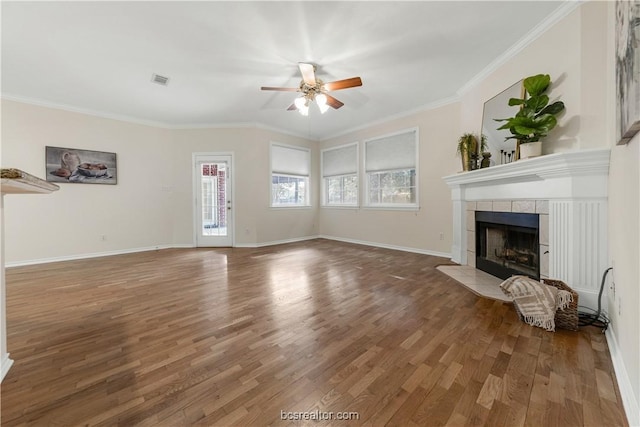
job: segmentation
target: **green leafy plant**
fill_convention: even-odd
[[[457,148],[457,154],[462,154],[463,151],[466,151],[470,153],[481,153],[487,149],[487,141],[485,135],[481,135],[480,140],[480,148],[478,151],[478,136],[472,133],[465,133],[459,138]]]
[[[508,103],[511,106],[522,106],[514,117],[494,120],[507,122],[497,129],[508,129],[512,135],[504,139],[515,139],[523,143],[535,142],[547,136],[550,131],[557,125],[556,115],[563,111],[565,107],[563,102],[559,101],[549,104],[549,97],[545,93],[550,86],[551,80],[549,74],[540,74],[528,77],[523,80],[523,84],[525,91],[525,99],[515,98],[511,98]]]

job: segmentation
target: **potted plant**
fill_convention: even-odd
[[[507,122],[497,129],[508,129],[513,135],[505,139],[516,139],[519,150],[517,148],[517,158],[526,158],[541,154],[541,139],[547,136],[550,131],[557,125],[556,115],[565,109],[564,102],[559,101],[549,104],[549,97],[545,94],[551,83],[549,74],[539,74],[523,79],[523,85],[525,90],[524,98],[512,98],[508,101],[509,106],[521,106],[518,112],[514,117],[494,120]]]
[[[478,157],[480,153],[486,150],[486,136],[482,134],[479,141],[477,136],[472,133],[465,133],[458,139],[457,152],[461,157],[463,171],[467,171],[476,169]]]

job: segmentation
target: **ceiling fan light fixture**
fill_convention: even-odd
[[[322,104],[318,103],[318,107],[321,113],[322,114],[323,114],[329,109],[329,105],[326,104]]]
[[[327,98],[325,94],[321,93],[317,95],[316,94],[315,99],[316,101],[319,106],[324,105],[326,105],[327,101]]]
[[[267,87],[263,86],[261,90],[282,91],[291,91],[303,93],[300,97],[294,100],[294,103],[287,108],[288,111],[297,110],[303,115],[308,115],[309,105],[315,100],[321,113],[325,113],[329,107],[337,110],[345,104],[325,92],[332,91],[362,86],[362,81],[360,77],[356,77],[325,83],[315,75],[316,68],[315,64],[300,62],[298,66],[302,76],[302,80],[297,88],[289,87]]]
[[[300,110],[305,107],[308,108],[307,103],[306,97],[302,96],[303,97],[296,98],[294,102],[295,106]]]

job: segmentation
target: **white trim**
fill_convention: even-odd
[[[560,21],[586,0],[575,0],[573,1],[566,1],[553,12],[545,19],[532,29],[513,45],[505,51],[471,79],[457,91],[457,95],[461,97],[483,81],[537,39],[554,25]]]
[[[450,259],[451,257],[451,253],[448,253],[424,249],[401,246],[392,245],[381,243],[375,242],[365,241],[354,239],[338,237],[326,235],[319,235],[318,238],[356,244],[400,251],[414,253],[439,257]]]
[[[0,382],[3,382],[2,381],[9,370],[13,364],[13,360],[9,358],[9,353],[6,353],[0,361]]]
[[[254,243],[242,243],[236,244],[235,248],[255,248],[271,246],[283,244],[292,243],[317,239],[320,237],[316,235],[314,236],[306,236],[294,238],[266,242]]]
[[[276,204],[278,205],[273,205],[269,206],[270,211],[271,210],[290,210],[301,209],[301,210],[314,208],[314,206],[312,205],[294,205]]]
[[[363,195],[360,206],[365,209],[387,209],[392,208],[408,210],[419,210],[420,204],[419,196],[420,190],[420,174],[419,169],[420,160],[419,149],[420,143],[419,126],[407,128],[365,139],[364,138],[362,146],[363,154],[361,162],[362,166],[362,173],[359,182],[359,196],[362,191]],[[366,151],[368,142],[403,134],[415,131],[415,203],[398,205],[390,204],[371,204],[369,200],[369,190],[368,175],[366,161]],[[361,182],[365,184],[361,186]]]
[[[94,110],[73,106],[72,105],[56,103],[51,101],[37,99],[4,93],[2,93],[1,98],[6,100],[28,104],[48,108],[60,110],[87,115],[106,119],[110,119],[125,122],[141,125],[155,127],[170,129],[171,127],[165,123],[151,120],[147,120],[119,114]]]
[[[416,205],[408,204],[400,204],[396,205],[388,204],[378,204],[374,205],[368,205],[360,207],[363,210],[367,210],[382,211],[386,210],[391,211],[419,211],[421,210],[420,206]]]
[[[413,115],[432,110],[455,103],[460,101],[460,96],[456,95],[442,99],[434,101],[416,108],[395,114],[386,116],[382,119],[376,120],[342,131],[320,139],[317,141],[322,142],[326,141],[358,131],[367,129]]]
[[[282,208],[286,209],[297,208],[309,208],[313,207],[312,202],[312,178],[311,180],[313,161],[313,156],[312,149],[304,146],[282,143],[274,141],[270,141],[269,146],[269,176],[267,181],[269,198],[269,208],[274,208],[278,209]],[[272,184],[274,174],[273,169],[272,154],[274,145],[276,146],[308,152],[308,175],[296,175],[277,173],[275,174],[282,176],[302,177],[307,179],[307,184],[305,202],[304,204],[296,204],[292,205],[278,204],[273,204],[273,182]]]
[[[223,151],[221,152],[192,152],[192,196],[194,201],[192,218],[193,222],[192,247],[197,247],[198,220],[197,217],[197,202],[199,183],[196,177],[196,169],[198,158],[213,157],[230,157],[230,165],[229,165],[231,172],[230,176],[231,198],[232,203],[231,216],[231,222],[232,226],[231,231],[231,248],[235,245],[236,232],[235,213],[235,157],[233,151]]]
[[[360,174],[360,141],[353,142],[329,147],[320,150],[320,207],[339,207],[358,208],[360,205],[360,183],[361,179]],[[347,147],[355,144],[356,150],[356,172],[355,172],[357,184],[356,203],[354,204],[328,204],[326,200],[327,199],[326,188],[326,179],[332,177],[324,177],[324,152]],[[340,175],[343,176],[350,176],[353,174]]]
[[[141,119],[135,117],[78,107],[70,105],[5,93],[1,93],[0,99],[48,108],[65,111],[129,123],[171,130],[210,129],[232,129],[243,128],[260,129],[284,134],[297,137],[311,141],[317,141],[314,139],[309,139],[309,136],[289,130],[279,128],[260,122],[245,122],[211,123],[173,124],[157,121]]]
[[[632,385],[622,357],[621,352],[614,334],[611,328],[608,328],[605,333],[614,370],[627,420],[631,427],[636,427],[640,426],[640,406],[636,397],[634,394]]]
[[[195,246],[189,245],[186,246],[182,244],[178,245],[172,245],[166,244],[164,245],[156,245],[147,247],[143,247],[109,251],[84,254],[71,255],[56,257],[44,258],[21,261],[8,262],[4,265],[8,268],[24,266],[48,263],[93,258],[133,253],[150,251],[166,249],[186,247],[191,248]]]
[[[367,241],[324,235],[312,235],[266,242],[252,243],[236,243],[233,247],[240,248],[256,248],[304,241],[322,238],[324,239],[377,247],[408,252],[447,258],[451,258],[451,253],[440,252],[423,249],[392,245]],[[167,244],[148,247],[135,248],[113,251],[85,254],[46,258],[13,262],[6,263],[6,267],[8,268],[56,262],[77,260],[109,256],[167,249],[192,249],[196,247],[192,244]]]

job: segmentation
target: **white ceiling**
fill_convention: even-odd
[[[322,139],[456,96],[457,91],[561,6],[562,2],[533,1],[312,2],[2,2],[2,95],[9,99],[20,99],[171,127],[185,127],[252,124],[266,126],[313,139]],[[322,115],[313,106],[308,117],[286,109],[298,94],[291,92],[262,92],[260,86],[299,86],[298,61],[318,64],[317,76],[326,82],[360,75],[364,86],[331,93],[346,105]],[[154,72],[171,78],[167,88],[150,82]]]

